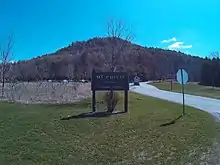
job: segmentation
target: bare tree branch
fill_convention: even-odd
[[[111,48],[111,61],[104,64],[106,67],[110,68],[111,72],[116,72],[119,67],[121,67],[120,61],[125,60],[125,56],[123,54],[123,50],[127,45],[129,41],[130,43],[133,38],[132,35],[129,30],[122,21],[119,21],[109,20],[108,23],[107,33],[111,43],[110,42]],[[117,94],[118,93],[114,93],[112,89],[109,93],[106,93],[106,96],[108,96],[107,102],[108,106],[108,111],[111,112],[115,109],[115,107],[117,104],[118,103],[113,101],[118,101]],[[127,68],[129,67],[125,66],[126,70],[128,70]],[[109,105],[111,105],[111,106],[109,109]]]
[[[108,21],[108,26],[107,33],[109,37],[118,38],[124,39],[124,40],[128,41],[132,41],[133,39],[133,35],[130,31],[128,27],[121,21],[116,21],[111,19],[111,20]]]
[[[11,61],[13,56],[12,52],[13,44],[14,46],[14,41],[13,36],[9,36],[8,39],[6,46],[2,45],[0,48],[0,58],[1,72],[2,92],[1,90],[2,94],[2,97],[4,97],[4,89],[5,85],[6,75],[10,68],[10,64],[9,64]]]
[[[213,58],[211,59],[216,58],[220,58],[220,53],[217,51],[213,52],[210,53],[210,58]]]
[[[111,62],[104,65],[107,66],[113,72],[117,71],[118,65],[117,63],[120,61],[120,58],[124,58],[122,59],[125,60],[125,57],[121,54],[123,54],[123,51],[126,46],[127,42],[131,42],[134,38],[134,34],[133,36],[130,31],[126,25],[121,21],[108,20],[108,27],[107,32],[108,36],[111,40],[112,43],[110,44],[112,45],[111,50]],[[124,42],[118,42],[117,38],[118,39],[122,39],[126,41]]]

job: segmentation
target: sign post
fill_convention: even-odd
[[[185,115],[185,98],[184,85],[187,84],[188,80],[188,73],[183,69],[179,69],[176,75],[177,76],[177,80],[179,83],[180,85],[181,83],[182,88],[183,102],[183,115]]]
[[[124,91],[124,112],[127,112],[128,110],[128,97],[129,85],[129,81],[128,74],[125,72],[95,72],[93,69],[92,76],[91,88],[92,92],[92,111],[95,112],[96,110],[96,91],[110,91],[115,90],[120,91]]]

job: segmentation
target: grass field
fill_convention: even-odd
[[[185,93],[195,95],[207,97],[218,99],[220,99],[220,88],[215,88],[208,86],[197,85],[199,84],[197,83],[189,83],[185,85]],[[171,87],[170,82],[157,82],[159,83],[154,83],[152,84],[160,89],[170,91],[171,89]],[[181,85],[177,83],[173,83],[173,92],[182,92],[182,90]]]
[[[135,94],[129,94],[129,113],[110,117],[90,118],[64,120],[60,120],[60,116],[64,117],[91,111],[90,100],[86,100],[74,105],[25,105],[4,103],[0,103],[0,164],[4,165],[13,164],[27,165],[36,164],[49,164],[53,165],[60,164],[70,165],[77,164],[100,164],[104,165],[111,164],[165,164],[169,165],[174,164],[198,164],[201,162],[207,162],[210,164],[216,164],[219,159],[220,151],[219,141],[220,135],[220,125],[213,120],[212,116],[202,111],[187,107],[186,111],[187,115],[179,120],[173,125],[163,127],[159,127],[159,125],[167,122],[179,116],[182,110],[180,105],[156,99]],[[100,105],[101,109],[104,107]]]

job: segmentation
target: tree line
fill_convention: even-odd
[[[201,75],[200,84],[203,85],[207,86],[220,87],[220,56],[219,52],[215,52],[211,53],[210,57],[205,59],[205,61],[202,66],[201,71]]]
[[[75,79],[73,80],[90,79],[92,70],[94,68],[98,71],[109,71],[110,69],[108,65],[111,61],[112,47],[114,46],[115,51],[121,50],[121,45],[123,45],[123,50],[119,53],[123,55],[115,59],[115,65],[117,65],[117,71],[127,71],[129,74],[131,79],[137,74],[143,81],[148,80],[164,79],[175,76],[176,73],[179,68],[185,68],[188,72],[190,76],[190,81],[200,81],[201,68],[205,60],[205,59],[184,54],[180,52],[160,49],[159,48],[143,47],[119,38],[112,40],[113,39],[108,37],[106,38],[94,38],[87,41],[73,43],[67,47],[63,48],[52,54],[42,56],[29,60],[8,64],[11,68],[7,72],[6,79],[9,80],[27,81],[50,80]]]
[[[59,80],[75,80],[77,81],[83,79],[89,80],[91,77],[91,73],[93,69],[100,71],[124,71],[128,72],[131,81],[137,74],[141,79],[142,81],[164,79],[171,79],[175,78],[176,73],[179,68],[183,68],[187,70],[189,74],[190,81],[200,81],[201,75],[201,69],[205,69],[203,65],[207,60],[202,58],[189,55],[178,51],[166,50],[158,48],[140,46],[131,42],[133,37],[127,30],[126,26],[123,23],[119,22],[110,21],[108,25],[108,33],[107,37],[96,37],[85,41],[72,43],[68,46],[58,50],[54,53],[41,56],[28,60],[24,60],[13,63],[9,63],[9,58],[11,54],[11,37],[8,42],[9,47],[5,49],[1,49],[1,52],[9,52],[1,55],[3,61],[0,65],[1,71],[1,82],[6,83],[4,82],[23,81]]]

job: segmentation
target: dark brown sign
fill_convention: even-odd
[[[92,74],[92,80],[91,84],[92,94],[92,108],[94,113],[96,110],[96,91],[101,91],[110,90],[108,91],[115,90],[123,90],[124,92],[124,112],[127,112],[128,110],[128,97],[129,85],[129,81],[128,74],[125,72],[97,72],[93,71]]]
[[[128,75],[126,72],[93,72],[92,77],[92,84],[91,86],[92,90],[126,90],[128,91],[129,90],[129,86]]]

